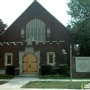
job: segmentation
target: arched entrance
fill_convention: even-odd
[[[36,57],[32,54],[28,54],[24,56],[23,63],[23,74],[36,74],[37,72],[37,61]]]

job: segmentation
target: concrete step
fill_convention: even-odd
[[[39,77],[39,75],[35,74],[21,74],[23,75],[18,75],[18,77]]]

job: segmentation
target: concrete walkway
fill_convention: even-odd
[[[69,79],[63,79],[65,80],[57,79],[40,79],[37,77],[15,77],[15,78],[10,80],[8,79],[9,80],[1,79],[0,80],[1,81],[10,81],[2,85],[0,85],[0,90],[63,90],[61,89],[39,89],[33,88],[35,89],[30,88],[32,89],[28,88],[30,89],[20,88],[21,87],[27,83],[31,81],[70,81]],[[88,80],[83,79],[85,80],[75,80],[77,79],[71,81],[81,81],[83,82],[86,81],[90,81],[90,79]],[[62,89],[65,90],[83,90],[81,89]],[[85,88],[84,90],[86,90]],[[89,90],[89,89],[88,88],[88,90]]]

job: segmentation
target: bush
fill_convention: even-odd
[[[14,77],[11,75],[0,75],[0,79],[12,79]]]
[[[39,78],[41,79],[59,79],[63,77],[62,75],[57,74],[55,75],[44,75]]]
[[[52,67],[51,69],[51,65],[41,65],[41,74],[44,75],[49,75],[51,71]]]
[[[67,76],[68,69],[67,64],[60,64],[59,67],[59,74],[64,75],[62,76]]]
[[[14,66],[12,64],[11,66],[7,66],[6,69],[9,75],[13,75],[14,77]]]

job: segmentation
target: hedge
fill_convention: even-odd
[[[44,75],[49,75],[51,71],[52,70],[51,65],[43,64],[45,65],[41,65],[41,74]]]

